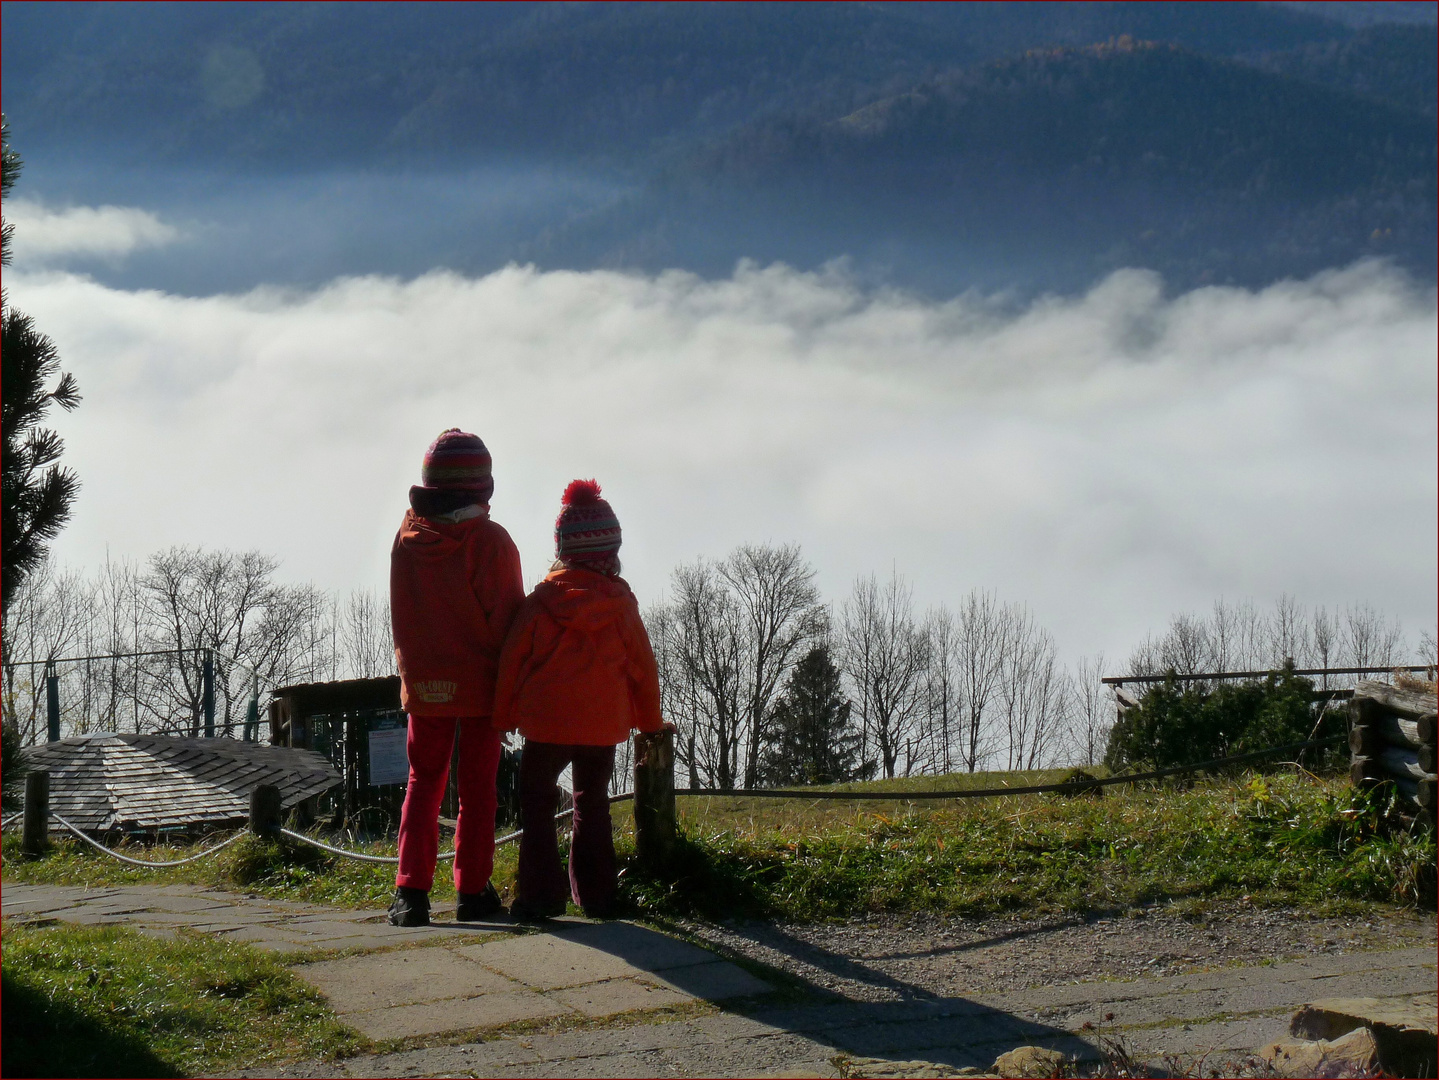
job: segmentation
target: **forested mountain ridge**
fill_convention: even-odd
[[[1175,181],[1186,177],[1238,195],[1298,197],[1384,183],[1427,182],[1433,194],[1435,153],[1433,125],[1420,114],[1165,45],[1123,40],[1102,45],[1042,50],[943,75],[832,121],[766,123],[751,126],[695,159],[698,172],[744,171],[756,176],[786,160],[794,163],[839,160],[854,168],[864,162],[908,172],[931,163],[943,171],[971,167],[1089,172],[1112,179],[1135,174]]]
[[[1439,51],[1433,26],[1381,25],[1366,28],[1346,39],[1307,43],[1288,50],[1261,53],[1244,59],[1263,69],[1350,91],[1362,97],[1414,110],[1433,118],[1436,113],[1436,98],[1439,94]]]
[[[32,141],[95,139],[122,154],[195,162],[264,158],[268,166],[314,167],[327,162],[543,151],[616,159],[711,135],[762,116],[795,113],[833,118],[944,71],[1036,47],[1089,44],[1126,34],[1219,55],[1278,51],[1343,41],[1351,31],[1329,20],[1268,5],[1241,3],[705,4],[227,4],[109,5],[5,3],[4,68],[8,112],[28,118]]]
[[[435,264],[478,273],[517,259],[549,268],[683,268],[723,275],[742,257],[811,267],[843,255],[872,279],[941,292],[970,286],[1074,289],[1121,265],[1158,268],[1175,287],[1212,282],[1254,285],[1372,256],[1390,257],[1428,281],[1435,275],[1435,35],[1432,25],[1367,24],[1387,12],[1423,16],[1433,5],[1341,5],[1348,25],[1309,5],[1246,3],[632,3],[93,5],[10,3],[3,4],[5,110],[39,177],[51,161],[64,164],[63,201],[162,200],[172,190],[192,217],[206,218],[206,198],[229,200],[219,215],[238,220],[270,180],[279,221],[287,191],[352,180],[374,193],[353,203],[367,228],[340,226],[333,258],[298,230],[275,227],[259,272],[317,279],[336,272],[413,272]],[[487,210],[498,183],[525,193],[517,210]],[[324,214],[342,216],[342,204],[326,197]],[[413,182],[423,199],[395,196]]]
[[[831,121],[790,118],[758,121],[697,152],[616,212],[621,221],[597,219],[575,229],[602,259],[605,243],[617,245],[614,261],[664,263],[675,251],[702,248],[704,231],[744,235],[747,249],[758,259],[814,257],[826,243],[879,260],[883,248],[908,251],[936,288],[952,285],[944,270],[1001,258],[1022,274],[1062,287],[1121,265],[1151,265],[1180,282],[1252,282],[1315,270],[1365,254],[1392,256],[1421,274],[1434,264],[1436,143],[1432,119],[1331,88],[1165,45],[1123,40],[1106,45],[1042,50],[942,75]],[[768,223],[765,233],[745,229],[746,219]]]

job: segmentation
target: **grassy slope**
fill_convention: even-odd
[[[725,799],[680,794],[677,806],[686,840],[665,881],[631,864],[622,879],[622,891],[638,913],[660,918],[682,914],[721,918],[742,915],[821,920],[875,911],[938,910],[970,915],[1005,910],[1082,912],[1120,909],[1153,901],[1252,898],[1257,902],[1331,908],[1376,902],[1420,903],[1422,867],[1436,862],[1433,836],[1390,835],[1378,829],[1378,799],[1356,795],[1346,781],[1300,775],[1218,778],[1194,784],[1112,788],[1101,798],[1027,796],[948,803],[772,800],[761,796]],[[93,884],[146,881],[187,881],[247,889],[275,896],[354,906],[383,906],[393,886],[393,869],[295,852],[245,840],[212,859],[171,871],[134,870],[67,843],[39,862],[21,862],[9,837],[4,848],[5,879]],[[1054,780],[1056,773],[888,780],[865,786],[883,789],[1015,785]],[[633,852],[632,821],[624,804],[616,808],[617,846],[623,861]],[[512,845],[499,851],[494,879],[504,892],[513,883],[516,851]],[[441,869],[434,896],[443,905],[453,891]],[[394,843],[369,845],[372,853],[394,854]],[[172,849],[146,853],[151,859],[179,854]]]

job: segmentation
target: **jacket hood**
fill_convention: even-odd
[[[489,523],[487,515],[456,522],[452,522],[420,516],[412,510],[407,510],[395,544],[414,555],[426,558],[443,558],[451,556],[462,546],[469,534]]]
[[[563,626],[584,629],[597,628],[620,616],[634,600],[629,586],[623,579],[580,568],[568,567],[551,572],[536,588],[535,596],[549,614]]]

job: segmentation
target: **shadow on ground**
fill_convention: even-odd
[[[105,1028],[63,1002],[53,1001],[37,988],[6,975],[0,981],[0,995],[3,999],[3,1018],[0,1022],[0,1072],[6,1077],[176,1077],[184,1075],[152,1053],[142,1042]]]
[[[1096,1049],[1070,1032],[958,996],[943,996],[810,943],[787,938],[787,945],[804,961],[839,978],[880,988],[891,1001],[855,1001],[786,973],[777,974],[748,959],[745,965],[775,986],[779,993],[738,997],[725,1001],[725,1011],[760,1025],[751,1035],[793,1033],[821,1046],[816,1056],[842,1054],[900,1061],[922,1059],[959,1067],[989,1068],[997,1056],[1022,1045],[1035,1045],[1055,1049],[1080,1059],[1098,1060]],[[673,967],[689,945],[635,924],[612,923],[599,927],[554,927],[552,932],[609,953],[640,969],[659,970],[666,982],[706,999],[704,967]]]

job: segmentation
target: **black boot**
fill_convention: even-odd
[[[429,900],[427,891],[405,887],[398,887],[388,911],[388,920],[391,925],[403,927],[420,927],[429,925]]]
[[[561,900],[546,904],[542,903],[531,903],[521,900],[516,900],[511,904],[510,915],[516,920],[526,922],[534,922],[554,918],[565,914],[567,907],[565,901]]]
[[[488,883],[483,891],[476,893],[458,893],[456,916],[457,921],[477,921],[486,919],[503,912],[503,906],[499,895],[492,883]]]

